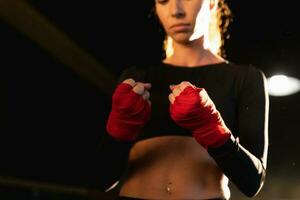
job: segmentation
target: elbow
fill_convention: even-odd
[[[257,195],[260,191],[264,184],[265,180],[265,170],[263,170],[263,172],[253,180],[250,181],[251,184],[248,185],[243,192],[246,196],[251,198],[257,196]]]
[[[255,187],[257,188],[252,187],[254,188],[250,188],[246,190],[248,191],[244,191],[244,193],[247,197],[251,198],[254,197],[259,193],[260,189],[260,188]]]

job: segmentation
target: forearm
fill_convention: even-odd
[[[209,148],[208,153],[214,158],[218,165],[223,171],[226,176],[239,188],[241,192],[243,192],[246,196],[251,197],[255,196],[259,191],[263,185],[265,177],[266,171],[262,162],[259,158],[256,157],[244,148],[232,137],[231,139],[219,148]]]
[[[141,129],[150,118],[151,108],[151,103],[148,98],[150,94],[147,90],[151,88],[151,84],[136,82],[133,79],[129,78],[118,84],[112,96],[112,106],[106,123],[105,132],[102,137],[98,150],[100,158],[103,162],[100,164],[99,169],[101,172],[99,183],[101,184],[101,189],[105,190],[119,180],[127,168],[129,152]]]

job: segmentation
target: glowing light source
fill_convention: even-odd
[[[296,78],[290,77],[283,75],[275,75],[267,79],[268,83],[268,91],[269,95],[274,96],[285,96],[289,95],[294,94],[300,91],[300,80]]]

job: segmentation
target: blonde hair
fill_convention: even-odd
[[[217,7],[215,12],[211,13],[211,17],[209,27],[209,32],[208,30],[209,35],[208,37],[210,45],[209,48],[214,54],[219,55],[223,57],[226,57],[224,46],[225,39],[229,39],[229,34],[227,34],[229,25],[232,20],[232,14],[230,9],[226,3],[225,4],[225,0],[216,0],[217,2]],[[170,57],[173,53],[172,40],[170,37],[166,36],[164,41],[163,44],[163,48],[167,57]]]

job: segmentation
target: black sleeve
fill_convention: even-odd
[[[119,181],[125,171],[127,167],[128,158],[129,152],[134,142],[122,142],[118,141],[111,137],[109,135],[105,130],[97,150],[98,152],[98,159],[101,159],[100,166],[98,170],[100,170],[99,174],[100,178],[99,183],[98,181],[99,189],[103,192],[107,190],[118,181]]]
[[[135,142],[124,142],[118,141],[111,137],[107,132],[105,127],[97,150],[98,158],[102,160],[99,168],[100,172],[100,178],[99,182],[100,186],[99,186],[101,191],[105,191],[111,187],[115,183],[120,180],[127,167],[128,159],[129,152],[134,143]],[[116,85],[117,85],[127,78],[132,78],[136,81],[143,81],[143,74],[142,70],[139,70],[135,67],[129,67],[123,70],[118,80]],[[105,124],[106,126],[106,121]]]
[[[238,101],[238,133],[233,135],[240,135],[236,139],[232,136],[230,140],[221,147],[213,149],[208,149],[209,154],[213,157],[226,176],[239,188],[239,190],[249,197],[255,196],[261,189],[264,183],[266,173],[268,144],[268,126],[269,104],[269,99],[266,86],[266,78],[262,71],[254,67],[250,66],[242,81]]]

